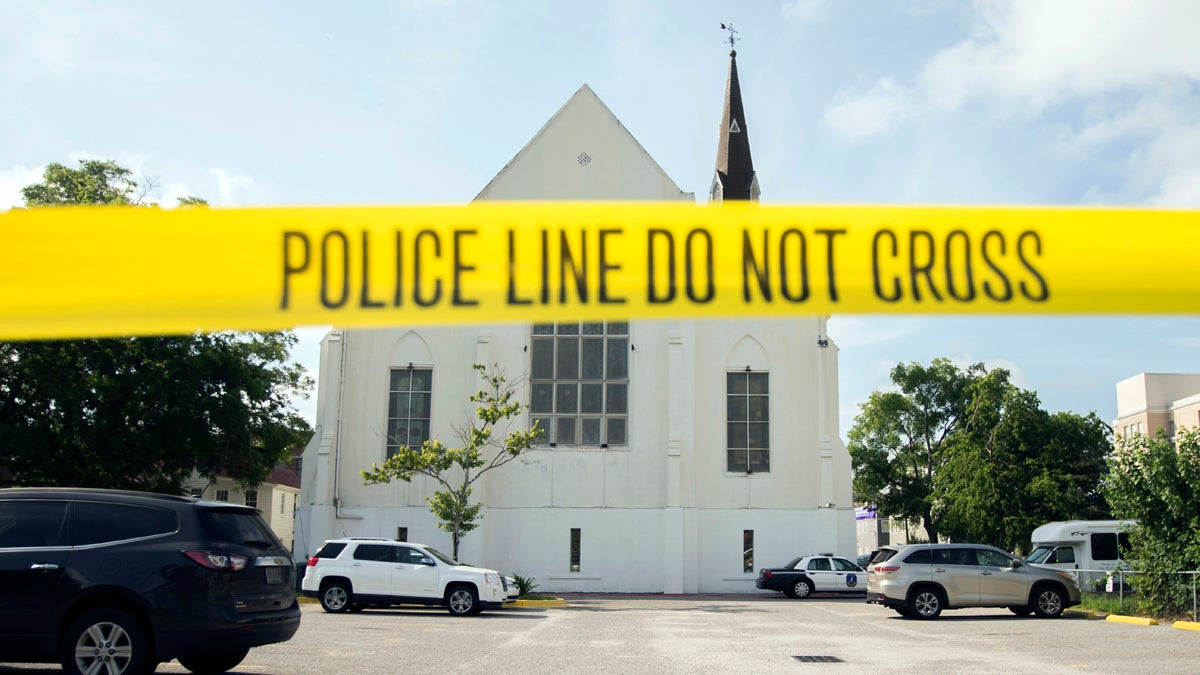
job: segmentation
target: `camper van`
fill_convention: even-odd
[[[1060,569],[1075,574],[1082,588],[1105,589],[1109,576],[1107,572],[1116,569],[1129,569],[1130,565],[1123,560],[1123,555],[1128,549],[1128,536],[1125,531],[1137,522],[1130,520],[1085,521],[1073,520],[1047,523],[1035,529],[1031,536],[1034,551],[1025,559],[1028,563]]]

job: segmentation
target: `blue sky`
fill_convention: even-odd
[[[159,182],[155,197],[165,203],[190,193],[220,205],[284,205],[462,203],[471,200],[580,85],[587,82],[681,187],[704,197],[712,175],[728,61],[722,21],[739,30],[738,61],[749,135],[765,203],[1121,205],[1200,209],[1200,3],[1147,1],[905,2],[519,2],[408,0],[366,3],[242,2],[104,4],[58,0],[0,5],[0,211],[20,202],[19,188],[37,181],[46,162],[110,157]],[[1018,384],[1038,392],[1046,409],[1116,416],[1114,382],[1141,372],[1200,372],[1200,320],[1193,317],[1111,317],[961,318],[834,316],[829,329],[840,349],[842,434],[869,393],[888,386],[888,370],[898,362],[940,357],[1009,368]],[[315,373],[319,330],[305,329],[296,356]],[[299,406],[311,417],[315,400]]]

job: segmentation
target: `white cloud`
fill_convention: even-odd
[[[979,13],[970,38],[932,57],[917,80],[929,101],[940,108],[955,108],[974,98],[992,96],[1037,108],[1068,97],[1085,97],[1130,87],[1147,87],[1178,80],[1200,78],[1200,50],[1195,49],[1195,26],[1200,25],[1200,4],[1192,3],[1062,0],[1050,3],[1034,0],[982,0],[975,3]]]
[[[908,88],[900,85],[890,78],[878,80],[867,92],[857,93],[849,89],[840,90],[826,109],[823,118],[824,122],[842,135],[852,139],[858,139],[886,132],[908,113],[912,106],[912,93]]]
[[[232,174],[218,168],[210,168],[209,172],[217,182],[218,196],[217,205],[227,206],[236,204],[235,193],[248,188],[254,183],[252,178],[245,176]]]
[[[825,16],[831,4],[830,0],[791,0],[782,4],[781,11],[786,20],[788,20],[795,29],[805,29]]]
[[[8,170],[0,170],[0,212],[6,211],[16,206],[24,205],[24,199],[20,191],[24,187],[41,181],[45,167],[28,167],[17,165]]]

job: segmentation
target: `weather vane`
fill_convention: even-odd
[[[732,22],[729,24],[721,23],[721,29],[729,32],[728,40],[731,46],[731,49],[734,48],[737,39],[736,34],[739,32],[734,29]]]

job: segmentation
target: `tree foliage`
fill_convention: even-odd
[[[930,542],[940,538],[988,543],[1013,551],[1026,550],[1032,530],[1045,522],[1070,518],[1095,518],[1107,516],[1107,507],[1098,489],[1110,448],[1109,429],[1094,413],[1084,416],[1043,411],[1036,393],[1015,387],[1004,369],[985,370],[981,363],[961,369],[945,359],[937,359],[927,368],[915,363],[897,365],[891,375],[897,391],[875,392],[864,406],[849,434],[857,495],[875,503],[880,514],[922,521]]]
[[[465,534],[477,528],[483,504],[470,502],[474,484],[485,474],[510,462],[532,447],[545,433],[535,425],[527,430],[504,431],[509,422],[520,415],[527,406],[516,401],[513,386],[507,383],[505,376],[494,367],[490,371],[485,365],[476,363],[472,366],[484,383],[484,387],[469,397],[470,402],[476,403],[475,418],[455,430],[462,444],[456,447],[449,446],[439,440],[427,440],[418,448],[402,446],[381,465],[373,464],[370,470],[363,470],[361,474],[365,485],[387,483],[397,479],[409,482],[418,473],[433,479],[442,486],[429,500],[431,512],[439,519],[439,526],[452,535],[454,557],[458,557],[459,543]]]
[[[13,473],[17,485],[57,485],[141,489],[178,494],[193,470],[212,478],[221,471],[247,486],[256,485],[312,433],[308,423],[291,409],[290,397],[308,392],[312,384],[300,365],[287,361],[296,337],[286,332],[201,334],[185,336],[0,343],[0,465]],[[47,166],[44,182],[24,188],[27,207],[80,204],[129,205],[139,198],[129,171],[110,161],[85,160],[77,170],[54,164]],[[202,205],[203,200],[188,197],[188,206]]]
[[[1192,428],[1180,430],[1173,439],[1162,433],[1156,437],[1137,435],[1119,440],[1108,462],[1108,473],[1104,493],[1116,517],[1136,520],[1138,525],[1129,532],[1131,549],[1127,559],[1136,561],[1136,568],[1143,573],[1130,576],[1130,581],[1142,595],[1144,608],[1157,615],[1179,615],[1191,610],[1192,597],[1191,580],[1177,571],[1200,569],[1200,429]]]
[[[938,541],[945,503],[935,489],[934,480],[948,459],[946,443],[961,426],[966,413],[969,384],[983,373],[982,364],[976,364],[963,371],[946,359],[935,359],[928,368],[916,363],[899,364],[891,370],[891,379],[897,390],[872,393],[848,434],[850,451],[854,469],[854,489],[856,494],[874,503],[880,514],[921,521],[929,541]]]

